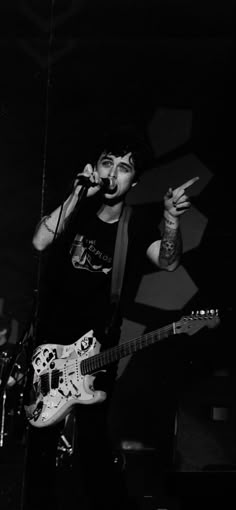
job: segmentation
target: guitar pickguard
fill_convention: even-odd
[[[67,414],[69,409],[76,403],[89,404],[100,400],[104,400],[105,396],[104,392],[94,391],[93,386],[94,375],[82,375],[81,370],[81,362],[85,359],[100,352],[100,346],[91,330],[74,343],[69,345],[51,344],[44,344],[37,348],[32,357],[33,375],[33,401],[25,407],[27,418],[36,426],[40,426],[54,424],[60,420]]]

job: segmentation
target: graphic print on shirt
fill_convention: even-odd
[[[87,270],[93,272],[102,272],[107,274],[111,271],[112,267],[112,257],[96,247],[96,240],[92,240],[83,235],[77,234],[74,240],[70,250],[71,260],[72,264],[75,269],[82,269]]]

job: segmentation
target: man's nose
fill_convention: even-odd
[[[116,179],[117,175],[117,170],[118,170],[116,165],[113,165],[111,169],[110,168],[109,177],[115,177]]]

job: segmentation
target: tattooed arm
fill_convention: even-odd
[[[69,217],[74,208],[77,201],[77,196],[76,199],[72,193],[69,198],[60,206],[55,209],[52,213],[48,215],[43,217],[37,226],[32,241],[35,248],[39,251],[43,250],[54,241],[55,237],[59,235],[63,231],[65,224],[66,219]]]
[[[180,230],[180,220],[179,218],[191,205],[188,197],[185,193],[185,189],[189,187],[199,179],[195,177],[174,190],[169,189],[164,198],[164,225],[163,234],[161,240],[158,240],[151,244],[147,250],[147,255],[150,260],[161,269],[164,269],[168,271],[172,271],[176,269],[179,264],[182,253],[182,238]]]
[[[179,225],[179,219],[172,217],[165,211],[164,216],[164,229],[162,238],[160,244],[159,256],[158,260],[158,264],[161,269],[165,269],[170,271],[175,270],[179,263],[182,253],[182,238]]]
[[[81,185],[79,180],[79,176],[84,175],[89,178],[91,185],[87,190],[86,196],[92,196],[100,190],[100,185],[98,182],[98,175],[95,176],[91,165],[87,164],[84,169],[83,173],[77,174],[73,187],[73,191],[61,206],[57,207],[51,214],[43,217],[36,227],[32,241],[34,246],[38,251],[42,251],[54,241],[55,237],[59,236],[64,230],[68,221],[73,213],[78,200],[78,196],[81,189]]]
[[[147,255],[149,259],[158,267],[163,270],[172,271],[176,269],[180,261],[182,253],[182,238],[180,230],[178,218],[173,218],[165,211],[164,215],[164,219],[163,234],[161,239],[156,241],[150,245],[147,251]]]

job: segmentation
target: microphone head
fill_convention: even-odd
[[[116,180],[114,177],[107,177],[109,178],[104,178],[102,179],[103,185],[103,191],[107,193],[107,192],[111,194],[116,192],[117,189],[117,185]]]

